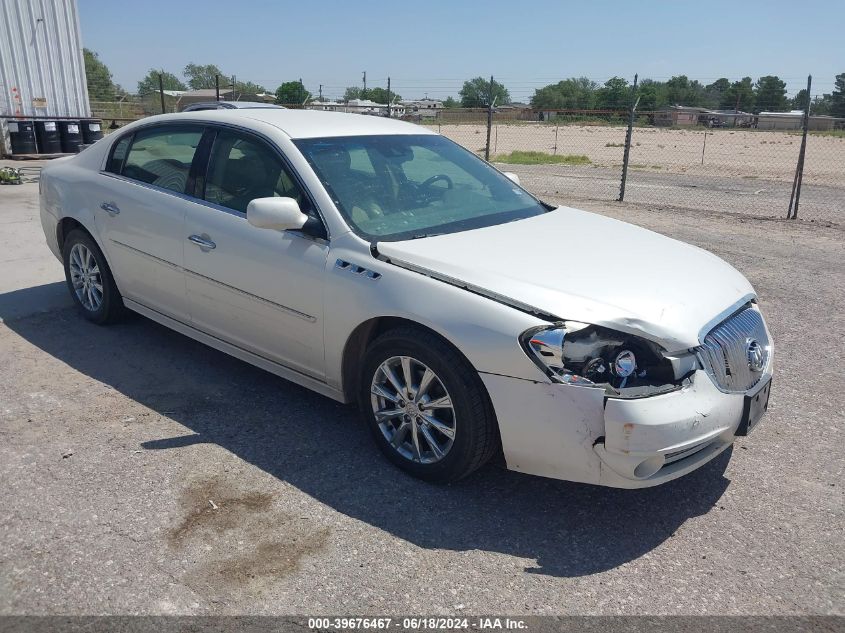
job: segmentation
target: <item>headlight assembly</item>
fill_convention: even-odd
[[[608,395],[619,397],[641,397],[674,390],[681,386],[696,367],[693,354],[686,358],[666,356],[660,347],[647,340],[598,326],[569,321],[526,331],[521,338],[521,344],[531,359],[555,382],[605,388]]]

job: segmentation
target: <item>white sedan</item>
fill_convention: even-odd
[[[443,136],[405,122],[359,115],[295,110],[259,109],[197,112],[151,117],[129,125],[74,157],[51,162],[41,176],[41,218],[48,246],[64,265],[69,289],[82,314],[94,323],[108,324],[127,308],[234,356],[339,401],[357,403],[382,452],[400,468],[429,481],[445,482],[464,477],[498,454],[513,471],[630,489],[670,481],[705,464],[754,427],[767,408],[774,350],[752,286],[738,271],[708,252],[628,224],[575,209],[545,204],[519,186],[516,176],[504,174]]]

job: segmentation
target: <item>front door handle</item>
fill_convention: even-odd
[[[187,239],[191,242],[199,246],[203,249],[211,250],[216,248],[216,244],[212,241],[201,236],[197,235],[192,235]]]
[[[117,205],[113,202],[104,202],[100,204],[100,208],[108,213],[113,217],[119,214],[120,210]]]

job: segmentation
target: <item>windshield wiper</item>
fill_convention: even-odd
[[[416,234],[412,235],[410,239],[419,239],[438,236],[445,234],[443,233],[424,233],[420,234]]]

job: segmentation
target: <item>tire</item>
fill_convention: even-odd
[[[498,451],[500,443],[495,416],[485,388],[474,368],[457,350],[433,333],[420,329],[409,327],[389,331],[381,335],[370,344],[364,357],[359,394],[359,407],[379,447],[388,459],[403,470],[418,478],[435,483],[447,483],[461,479],[481,467]],[[384,369],[391,369],[400,386],[405,387],[404,373],[410,368],[412,388],[410,398],[406,392],[404,398]],[[429,369],[435,377],[427,379],[426,393],[419,393],[427,375]],[[413,433],[417,433],[418,448],[414,448]],[[442,454],[438,456],[432,444],[437,445]],[[401,409],[405,413],[393,416],[393,412]],[[399,402],[383,394],[399,398]]]
[[[74,229],[67,236],[64,242],[62,254],[67,286],[78,310],[88,320],[101,325],[116,321],[123,315],[125,308],[109,267],[101,250],[91,236],[83,230]]]

